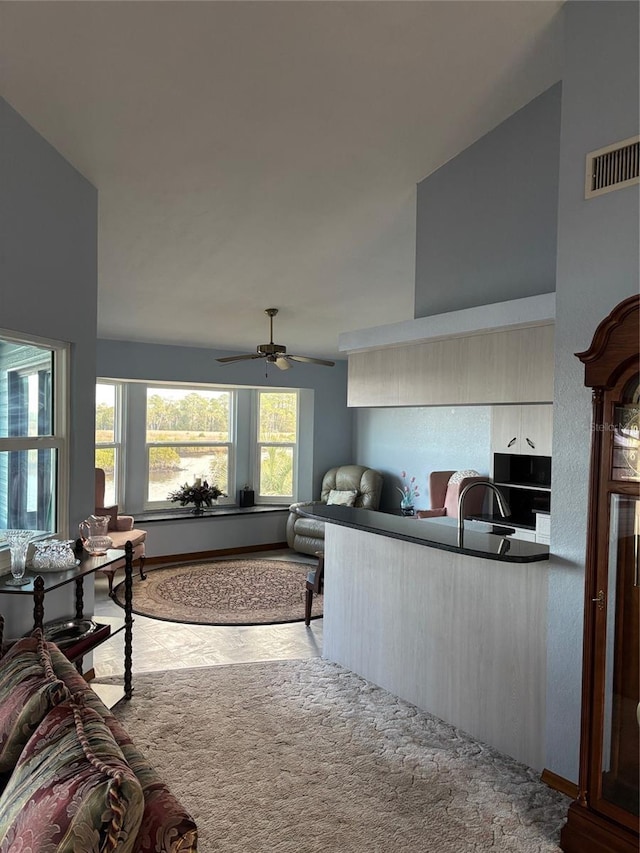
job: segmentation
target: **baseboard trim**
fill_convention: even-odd
[[[289,548],[286,542],[273,543],[205,551],[147,557],[145,563],[145,569],[178,563],[194,562],[226,556],[233,555],[237,555],[262,551],[279,550]]]
[[[553,789],[558,791],[568,796],[573,799],[577,799],[578,793],[578,785],[545,768],[541,775],[541,781]]]

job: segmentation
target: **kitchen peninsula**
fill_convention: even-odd
[[[324,657],[338,663],[536,769],[543,768],[546,664],[546,626],[548,545],[515,540],[491,532],[492,526],[466,521],[462,548],[458,546],[456,519],[421,520],[359,509],[314,504],[301,509],[306,515],[326,521],[325,544]]]

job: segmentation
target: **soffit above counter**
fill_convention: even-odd
[[[556,293],[544,294],[480,306],[355,331],[340,333],[338,343],[339,351],[347,353],[363,352],[369,350],[486,333],[555,323]]]

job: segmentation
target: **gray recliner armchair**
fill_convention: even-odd
[[[304,517],[297,512],[298,507],[310,506],[314,503],[340,503],[368,509],[377,510],[379,505],[384,477],[377,471],[360,465],[344,465],[330,469],[323,477],[320,500],[293,503],[290,507],[290,512],[287,522],[287,542],[289,547],[299,552],[311,555],[324,550],[325,522]]]

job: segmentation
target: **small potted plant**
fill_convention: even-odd
[[[198,515],[202,515],[204,511],[203,506],[211,507],[217,501],[219,497],[227,495],[216,485],[209,485],[206,479],[203,481],[198,477],[193,485],[186,483],[182,486],[174,491],[169,493],[168,498],[171,502],[179,502],[182,507],[190,504],[194,504],[193,514]]]

